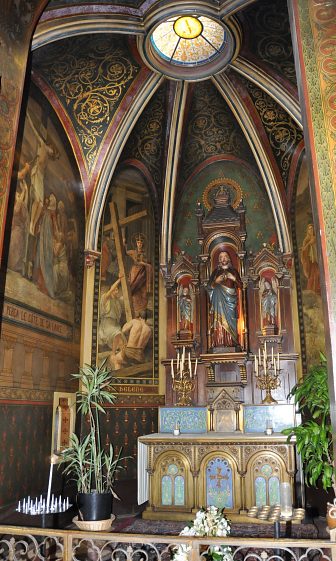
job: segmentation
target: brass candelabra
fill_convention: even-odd
[[[274,352],[272,347],[271,357],[267,354],[266,341],[262,353],[259,347],[259,354],[254,356],[254,367],[257,389],[266,390],[266,395],[262,402],[264,404],[272,404],[278,402],[271,396],[271,391],[276,389],[281,386],[280,375],[280,357],[278,352],[277,358],[274,356]]]
[[[185,364],[185,347],[183,347],[182,357],[178,351],[177,358],[176,373],[174,370],[174,361],[172,358],[171,363],[172,389],[177,393],[177,400],[175,405],[180,407],[192,405],[191,395],[195,387],[195,379],[197,371],[197,358],[195,362],[194,372],[192,369],[190,351],[188,355],[188,365]]]

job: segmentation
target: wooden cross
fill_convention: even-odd
[[[124,226],[141,218],[147,216],[147,211],[144,210],[127,217],[119,219],[118,207],[114,201],[109,204],[111,217],[111,223],[105,226],[103,230],[105,233],[112,230],[114,235],[114,239],[119,270],[119,275],[121,279],[121,285],[124,302],[126,321],[127,322],[134,318],[134,312],[129,283],[126,270],[124,246],[122,237],[121,226]]]

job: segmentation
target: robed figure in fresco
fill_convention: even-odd
[[[306,289],[314,292],[318,294],[320,293],[320,284],[319,269],[318,258],[315,234],[313,224],[308,224],[302,246],[301,251],[301,261],[303,269],[304,274],[306,278]]]
[[[210,299],[210,316],[212,319],[212,347],[234,347],[239,345],[237,325],[238,317],[238,289],[242,287],[242,282],[239,274],[237,270],[233,268],[230,256],[225,250],[219,253],[218,261],[218,265],[211,274],[207,289]]]
[[[148,304],[148,298],[152,291],[152,278],[153,272],[151,264],[147,262],[145,253],[144,244],[145,238],[144,234],[139,233],[135,237],[136,248],[128,251],[127,254],[132,258],[133,262],[129,275],[129,281],[135,317],[138,317],[139,313],[146,311]]]

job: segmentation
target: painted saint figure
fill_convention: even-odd
[[[269,325],[272,326],[276,325],[277,309],[277,288],[275,279],[270,280],[262,278],[260,282],[261,306],[263,326]]]
[[[147,309],[149,295],[152,291],[152,268],[151,264],[146,262],[146,259],[144,247],[144,240],[145,238],[143,234],[138,234],[135,236],[136,248],[128,251],[127,254],[132,258],[133,262],[129,275],[129,282],[133,305],[134,313],[136,318],[140,312],[145,312]]]
[[[320,285],[319,268],[317,252],[316,241],[315,233],[313,224],[308,224],[302,246],[301,251],[301,261],[303,269],[304,274],[307,280],[306,289],[313,291],[318,294],[320,293]]]
[[[183,330],[190,331],[193,321],[193,308],[192,289],[191,285],[187,286],[183,286],[182,283],[179,288],[178,305],[178,314],[179,330]]]
[[[228,252],[223,251],[219,253],[218,261],[218,265],[211,274],[207,289],[210,299],[210,311],[212,319],[212,346],[217,347],[222,346],[227,347],[231,347],[239,345],[237,325],[238,317],[238,289],[243,287],[238,271],[234,269]]]

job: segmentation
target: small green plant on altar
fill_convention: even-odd
[[[89,417],[89,434],[81,439],[74,433],[70,436],[70,446],[62,451],[60,464],[65,464],[64,474],[76,482],[78,493],[111,493],[114,497],[118,498],[114,490],[115,477],[118,471],[125,468],[120,464],[123,460],[131,457],[121,457],[122,449],[116,454],[111,443],[106,452],[101,442],[100,414],[106,414],[105,403],[113,404],[117,398],[112,383],[111,371],[105,367],[106,360],[99,366],[93,367],[89,365],[84,365],[77,374],[71,375],[79,381],[80,391],[77,392],[77,411],[84,418]]]
[[[302,382],[294,386],[289,395],[293,397],[296,404],[304,419],[301,425],[285,429],[281,432],[288,436],[288,441],[295,436],[297,450],[301,457],[305,476],[305,481],[308,486],[316,487],[320,479],[324,490],[331,488],[335,490],[335,469],[333,464],[332,441],[332,430],[330,422],[330,406],[328,386],[328,378],[326,357],[320,352],[321,363],[316,365],[312,366]]]
[[[180,535],[189,536],[198,536],[225,537],[230,534],[231,527],[229,522],[224,513],[224,509],[222,510],[214,506],[210,506],[205,509],[203,508],[196,513],[195,519],[190,525],[185,527],[180,533]],[[202,558],[216,561],[232,561],[233,558],[231,548],[224,545],[210,545],[206,552],[202,554]],[[173,561],[188,561],[191,548],[191,546],[184,544],[176,546]]]

